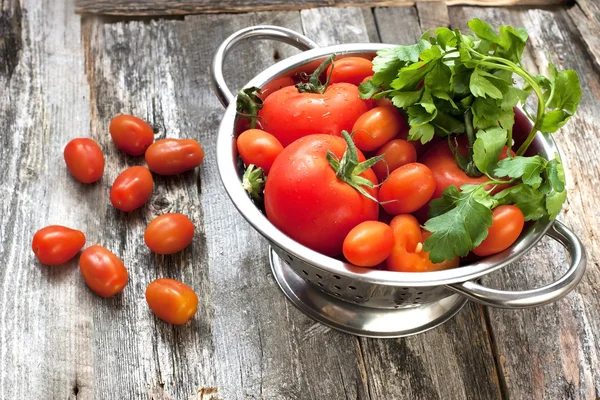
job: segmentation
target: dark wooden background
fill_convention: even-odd
[[[385,399],[597,399],[600,395],[600,343],[598,201],[600,118],[600,8],[594,0],[529,7],[471,7],[422,2],[406,7],[337,7],[338,2],[297,3],[303,6],[337,5],[333,7],[242,13],[139,17],[101,15],[105,14],[171,14],[156,1],[105,2],[37,0],[1,0],[0,7],[0,399]],[[583,97],[579,113],[556,135],[567,169],[569,199],[561,218],[582,238],[589,252],[589,270],[577,290],[555,304],[528,310],[500,310],[470,305],[443,326],[418,336],[391,340],[357,338],[323,327],[292,307],[274,283],[268,265],[266,243],[240,216],[229,201],[218,178],[215,161],[215,135],[223,110],[209,88],[208,68],[214,51],[222,40],[237,29],[256,24],[277,24],[302,32],[320,44],[375,41],[406,44],[415,41],[424,30],[439,26],[464,27],[471,17],[522,26],[528,29],[532,41],[526,52],[526,67],[544,72],[549,58],[562,68],[574,68],[582,79]],[[157,137],[194,137],[206,149],[206,160],[198,171],[171,178],[157,178],[154,195],[146,207],[127,215],[116,211],[107,200],[110,185],[121,169],[144,162],[117,152],[108,135],[108,123],[116,113],[134,113],[154,125]],[[122,295],[108,300],[95,296],[84,286],[75,261],[57,269],[38,265],[29,246],[34,231],[54,222],[85,230],[89,244],[103,244],[120,256],[130,270],[130,283]],[[174,327],[155,319],[144,302],[144,289],[151,280],[164,276],[184,280],[201,295],[198,317],[186,326]],[[546,239],[523,260],[485,278],[484,283],[497,288],[524,289],[550,282],[566,269],[566,257],[560,246]],[[197,233],[192,246],[173,256],[155,256],[142,244],[143,229],[153,217],[168,211],[185,212],[195,222]],[[86,187],[73,180],[65,169],[61,150],[72,137],[90,136],[101,144],[108,164],[102,181]],[[229,56],[226,74],[233,87],[240,87],[263,68],[298,51],[278,43],[254,42]],[[189,1],[176,10],[203,11],[206,1]],[[222,7],[242,2],[220,2]],[[288,4],[274,0],[266,5]]]

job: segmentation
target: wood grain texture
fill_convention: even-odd
[[[600,278],[600,244],[598,238],[598,202],[594,192],[595,183],[600,177],[600,167],[595,156],[600,150],[600,119],[598,115],[600,104],[599,75],[586,48],[579,39],[575,21],[571,21],[566,10],[561,8],[554,11],[465,8],[450,8],[450,18],[453,27],[465,28],[469,18],[476,17],[498,24],[502,23],[526,27],[530,36],[530,44],[526,56],[528,69],[547,73],[548,56],[560,68],[575,69],[580,77],[583,94],[579,110],[567,125],[554,135],[560,149],[566,169],[568,195],[567,204],[561,218],[584,242],[588,255],[588,269],[582,282],[575,291],[559,302],[539,308],[517,311],[511,310],[487,309],[501,372],[503,388],[507,398],[548,399],[596,399],[600,390],[600,341],[597,335],[600,330],[600,307],[598,293]],[[483,279],[485,284],[495,288],[522,289],[537,287],[557,279],[566,270],[566,257],[562,248],[550,239],[543,241],[521,261]]]
[[[600,70],[600,5],[599,1],[585,0],[576,0],[576,4],[567,11],[579,32],[579,36],[586,46],[588,51],[593,57],[597,66]]]
[[[422,2],[429,2],[433,0],[296,0],[292,2],[283,0],[262,0],[258,1],[240,0],[224,0],[220,1],[206,0],[180,0],[176,1],[146,0],[131,1],[127,0],[77,0],[77,13],[83,13],[114,15],[128,15],[132,16],[149,15],[182,15],[206,13],[237,13],[261,11],[283,11],[300,10],[319,7],[381,7],[396,6],[410,7]],[[568,3],[572,0],[446,0],[445,4],[450,5],[509,6],[515,5],[522,6],[547,6]]]
[[[43,267],[35,261],[30,245],[33,232],[46,225],[62,224],[86,231],[96,225],[95,209],[86,207],[85,201],[103,192],[102,183],[83,188],[68,176],[62,158],[62,149],[67,140],[76,136],[86,136],[89,131],[89,91],[84,72],[79,19],[71,17],[74,8],[60,3],[50,7],[44,2],[9,0],[0,4],[0,200],[0,299],[0,399],[43,398],[74,398],[76,392],[83,398],[92,398],[94,391],[94,309],[102,313],[99,302],[90,296],[82,281],[75,260],[60,268]],[[119,299],[107,303],[118,313]],[[89,241],[98,240],[92,234]]]

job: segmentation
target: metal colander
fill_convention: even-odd
[[[406,273],[360,268],[316,252],[296,242],[278,230],[252,202],[241,185],[242,173],[238,168],[238,158],[235,141],[237,136],[235,98],[227,87],[223,75],[224,56],[236,45],[250,37],[277,40],[296,46],[304,52],[281,61],[259,74],[245,86],[267,89],[279,78],[312,71],[330,55],[374,56],[377,50],[393,45],[367,43],[339,45],[321,48],[311,40],[289,29],[273,26],[255,26],[235,32],[223,42],[214,56],[211,72],[213,89],[223,105],[227,107],[219,128],[217,143],[217,163],[223,184],[234,205],[249,223],[268,240],[271,246],[270,259],[275,278],[283,291],[296,306],[314,318],[335,328],[359,335],[375,337],[395,337],[418,333],[438,325],[454,315],[465,303],[467,298],[485,305],[508,308],[532,307],[556,301],[574,289],[583,276],[586,258],[582,244],[575,234],[560,222],[540,220],[532,224],[511,247],[503,252],[455,269],[420,273]],[[503,267],[516,260],[529,250],[546,234],[561,243],[571,255],[570,266],[563,276],[555,282],[537,289],[522,291],[505,291],[488,288],[475,282],[477,278]],[[529,150],[550,159],[559,152],[551,136],[539,133]]]

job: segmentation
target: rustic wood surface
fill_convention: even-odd
[[[142,16],[155,15],[182,15],[204,13],[221,13],[267,11],[286,11],[320,7],[394,7],[398,6],[411,7],[418,3],[440,2],[447,6],[458,5],[499,6],[550,6],[569,3],[573,0],[297,0],[293,1],[281,0],[261,0],[257,1],[243,0],[179,0],[175,1],[153,0],[140,0],[136,1],[124,0],[76,0],[76,12],[83,13],[114,15]]]
[[[585,28],[576,17],[582,11],[590,24],[598,19],[592,0],[579,0],[579,8],[525,9],[446,7],[440,3],[421,3],[414,7],[336,7],[254,13],[188,16],[177,19],[117,19],[76,15],[73,1],[5,0],[0,5],[0,265],[0,399],[352,399],[596,399],[600,394],[600,333],[598,213],[594,184],[600,177],[596,155],[600,149],[600,79],[593,39],[582,38]],[[215,134],[223,109],[209,89],[208,70],[212,54],[220,42],[236,29],[260,23],[281,25],[304,33],[321,44],[374,41],[411,44],[424,30],[441,25],[464,28],[466,21],[473,16],[527,27],[532,39],[525,59],[528,67],[545,71],[548,56],[561,67],[576,69],[582,79],[583,99],[579,114],[556,136],[568,171],[569,204],[561,218],[585,241],[589,258],[588,272],[577,290],[556,304],[523,311],[488,309],[471,304],[442,327],[414,337],[392,340],[360,339],[325,328],[289,305],[269,274],[265,242],[238,214],[224,192],[216,171]],[[125,216],[108,204],[108,188],[121,169],[144,162],[117,152],[107,132],[109,120],[117,113],[133,113],[151,122],[157,137],[196,137],[206,150],[206,160],[198,171],[171,178],[157,178],[154,195],[147,206]],[[55,269],[38,265],[29,247],[34,231],[53,222],[85,230],[89,244],[100,243],[121,256],[130,271],[130,283],[122,296],[108,300],[92,295],[80,277],[76,262]],[[144,289],[151,280],[164,276],[184,280],[200,294],[199,317],[183,327],[171,327],[154,318],[144,302]],[[508,289],[525,289],[549,282],[564,270],[566,257],[558,244],[546,239],[526,259],[484,279],[489,286]],[[142,243],[143,228],[151,218],[168,211],[184,212],[194,220],[197,230],[193,245],[180,254],[166,257],[151,254]],[[72,179],[64,167],[62,148],[69,139],[87,135],[97,140],[105,151],[107,168],[102,181],[85,187]],[[279,43],[255,42],[238,49],[228,59],[226,77],[236,89],[267,66],[298,51]]]

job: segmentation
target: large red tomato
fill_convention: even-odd
[[[342,130],[351,131],[354,124],[359,117],[369,109],[367,102],[359,98],[359,91],[357,86],[347,83],[336,83],[330,85],[322,94],[316,93],[301,92],[294,86],[285,87],[269,95],[264,101],[263,106],[259,113],[259,119],[264,130],[275,136],[284,147],[304,136],[321,133],[340,136]]]
[[[342,254],[342,245],[347,234],[359,223],[369,220],[377,220],[379,208],[378,203],[368,198],[336,176],[336,172],[326,158],[328,151],[332,152],[340,161],[347,147],[346,141],[340,137],[320,134],[307,136],[296,141],[283,150],[272,166],[267,180],[264,195],[266,213],[270,221],[282,231],[293,239],[314,250],[330,256]],[[370,168],[359,175],[375,184],[377,180],[374,173]],[[365,188],[368,193],[377,199],[377,188]],[[359,163],[365,160],[361,152],[357,150]]]

